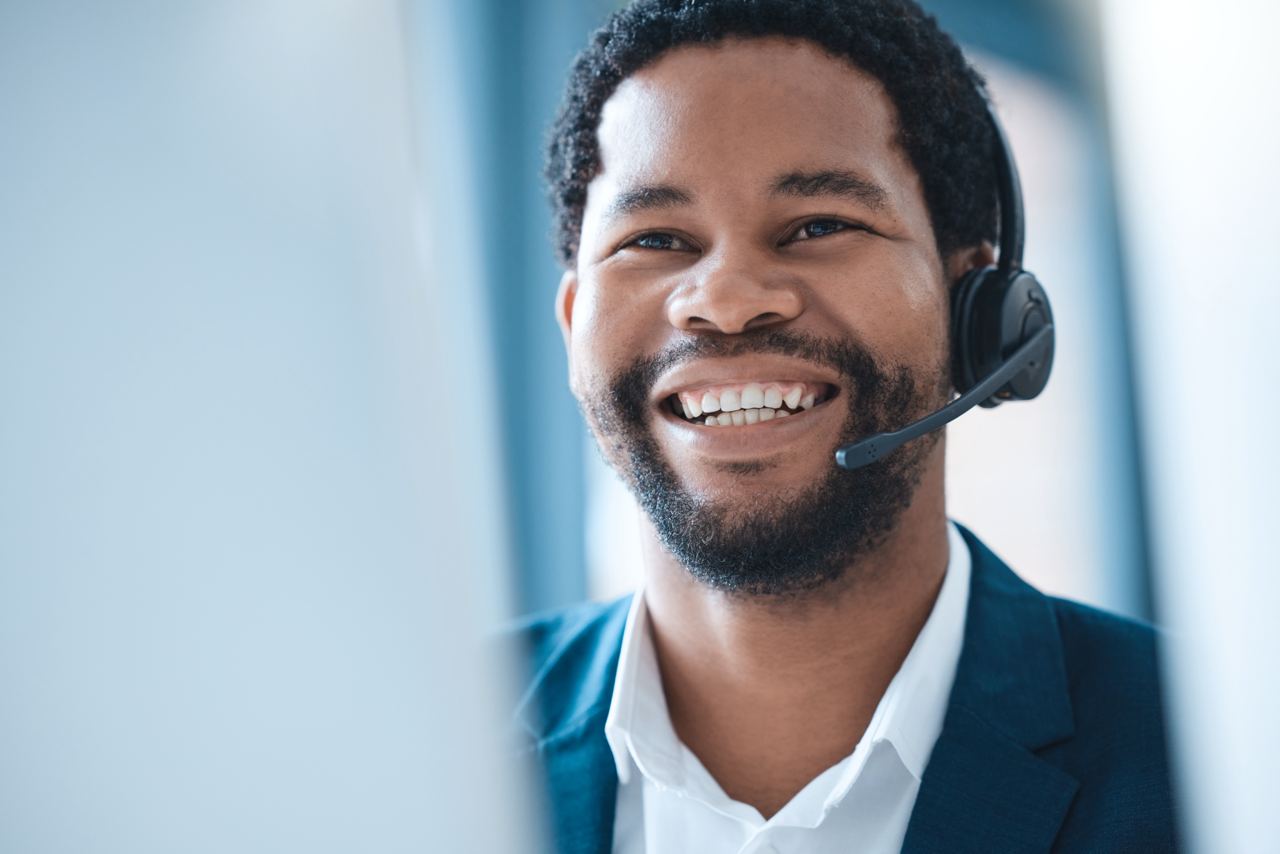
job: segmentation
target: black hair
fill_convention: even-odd
[[[879,80],[897,112],[897,140],[920,178],[938,249],[944,259],[957,249],[996,241],[995,137],[988,115],[985,81],[965,59],[956,43],[913,0],[637,0],[611,15],[575,60],[557,118],[551,129],[544,172],[553,209],[556,249],[561,264],[572,267],[577,252],[587,188],[600,167],[597,133],[602,108],[621,81],[674,48],[686,44],[713,44],[729,38],[785,37],[806,40]]]

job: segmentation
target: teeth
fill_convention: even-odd
[[[708,391],[700,394],[687,392],[677,393],[671,407],[689,421],[710,426],[720,426],[753,424],[810,409],[817,405],[817,391],[809,391],[804,383],[789,387],[776,384],[749,383],[740,387],[720,387],[718,394]],[[743,414],[747,412],[754,413],[751,417],[732,418],[731,414]]]
[[[747,426],[794,414],[784,409],[762,408],[739,410],[729,413],[714,414],[706,416],[704,421],[698,422],[706,426],[716,427],[727,426]]]

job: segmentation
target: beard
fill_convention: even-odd
[[[922,386],[907,368],[881,365],[868,350],[848,341],[783,330],[759,330],[726,337],[691,337],[651,357],[642,358],[600,384],[603,391],[579,399],[605,458],[630,487],[666,549],[702,584],[727,593],[757,597],[794,595],[813,591],[846,576],[894,530],[919,485],[928,454],[940,437],[936,432],[910,443],[874,463],[853,471],[842,470],[833,463],[836,448],[874,433],[898,429],[946,401],[951,380],[944,360],[932,377],[942,379]],[[838,441],[830,448],[831,467],[815,484],[783,494],[756,495],[735,504],[710,500],[689,490],[664,458],[651,431],[651,388],[662,373],[682,362],[702,357],[742,355],[748,353],[779,353],[837,370],[844,391],[831,405],[844,404],[848,412]],[[746,477],[764,467],[764,463],[736,463],[722,468]]]

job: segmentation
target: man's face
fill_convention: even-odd
[[[765,39],[678,48],[623,82],[605,105],[599,129],[601,170],[589,186],[577,261],[562,285],[559,310],[569,352],[571,384],[605,456],[635,491],[666,547],[699,578],[721,589],[771,594],[807,589],[831,579],[882,540],[910,502],[935,439],[916,441],[878,464],[850,473],[834,467],[834,448],[872,432],[895,429],[945,402],[948,394],[947,291],[918,177],[895,141],[894,107],[875,79],[803,42]]]

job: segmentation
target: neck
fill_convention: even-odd
[[[880,699],[928,617],[946,571],[948,548],[943,487],[943,455],[939,446],[897,528],[873,553],[862,555],[835,583],[799,597],[754,599],[707,588],[696,581],[660,545],[653,530],[646,526],[645,549],[646,598],[671,721],[681,740],[701,761],[730,797],[756,807],[766,818],[776,812],[812,779],[853,752]]]

